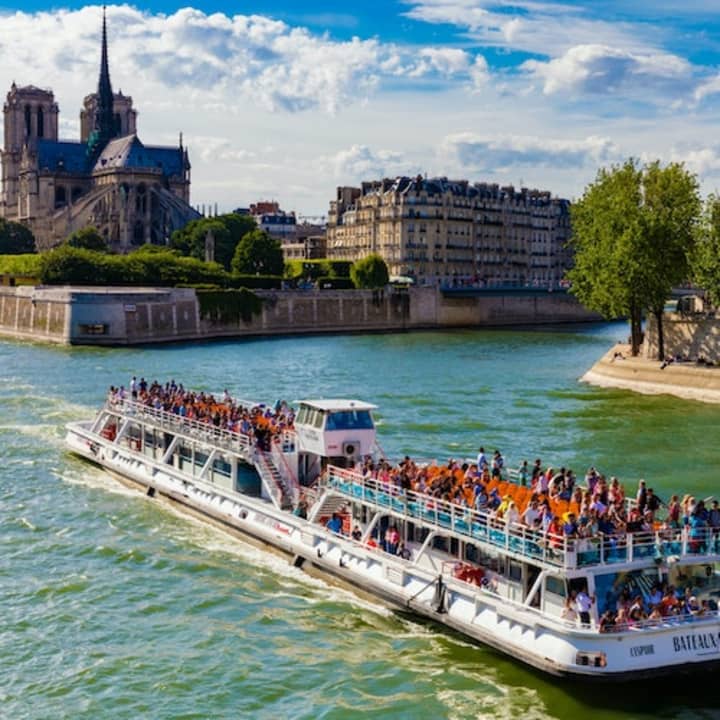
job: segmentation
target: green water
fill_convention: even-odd
[[[652,686],[594,689],[546,677],[432,625],[392,613],[371,598],[363,598],[291,568],[284,559],[256,549],[116,484],[101,471],[70,457],[63,449],[63,423],[93,415],[110,383],[128,383],[131,375],[182,381],[187,386],[269,401],[315,396],[354,396],[380,405],[379,437],[388,454],[446,458],[472,456],[481,442],[488,449],[501,448],[513,463],[536,457],[583,472],[590,463],[633,484],[642,475],[663,495],[685,489],[703,497],[717,490],[719,406],[591,388],[577,383],[578,377],[627,329],[619,324],[560,330],[460,332],[264,340],[124,350],[65,349],[0,342],[0,718],[489,718],[720,718],[720,691],[709,682],[689,686],[685,680]]]

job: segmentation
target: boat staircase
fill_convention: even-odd
[[[258,450],[256,457],[255,467],[262,481],[265,485],[277,507],[283,510],[292,510],[295,504],[294,491],[288,478],[281,472],[270,453]]]
[[[349,503],[348,498],[343,496],[332,493],[325,493],[322,498],[321,502],[315,503],[308,518],[311,522],[315,522],[323,518],[331,517],[335,513],[342,513]]]

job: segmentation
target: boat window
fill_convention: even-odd
[[[373,423],[369,411],[365,410],[349,410],[329,413],[325,430],[333,431],[342,430],[362,430],[373,429]]]
[[[207,454],[200,452],[196,452],[195,455],[194,461],[198,468],[201,469],[205,466],[209,456]]]
[[[231,475],[232,469],[231,465],[228,461],[224,456],[219,456],[214,459],[213,465],[213,472],[229,478]]]
[[[306,424],[309,412],[309,408],[305,405],[301,405],[296,420],[296,424]]]
[[[631,598],[640,594],[646,600],[650,594],[652,587],[658,580],[657,568],[645,568],[647,569],[596,575],[595,580],[595,592],[597,600],[598,611],[600,615],[608,609],[616,610],[618,599],[626,592]]]
[[[178,447],[179,468],[182,469],[189,465],[192,465],[192,451],[190,447],[182,445]]]
[[[565,582],[563,579],[552,576],[547,576],[545,580],[545,591],[562,597],[566,597],[566,587]]]
[[[324,420],[324,412],[317,410],[313,410],[312,415],[311,422],[312,426],[318,429],[322,429]]]
[[[146,447],[153,448],[155,447],[155,435],[153,430],[146,430],[144,436],[144,442]]]
[[[508,575],[509,579],[515,581],[520,582],[522,579],[522,567],[519,563],[509,562],[509,571]]]

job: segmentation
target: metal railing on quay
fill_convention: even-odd
[[[599,534],[589,538],[572,538],[536,530],[519,523],[509,523],[488,513],[441,500],[432,496],[401,488],[395,485],[365,477],[356,471],[328,466],[327,482],[333,489],[376,508],[390,510],[439,529],[452,531],[526,558],[566,569],[577,569],[598,565],[625,564],[639,561],[674,562],[682,558],[697,558],[720,553],[720,541],[711,528],[693,531],[686,529],[666,530],[610,535]]]

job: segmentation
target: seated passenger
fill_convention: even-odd
[[[333,513],[332,517],[328,520],[326,524],[326,528],[331,532],[336,534],[340,534],[342,530],[343,525],[342,520],[337,513]]]
[[[599,624],[599,632],[606,633],[615,631],[615,614],[612,610],[608,609],[603,614],[600,619]]]

